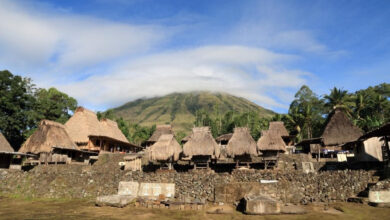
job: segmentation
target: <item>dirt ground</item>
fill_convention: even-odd
[[[231,214],[208,214],[204,211],[176,211],[164,209],[152,209],[129,207],[123,208],[101,207],[96,207],[92,201],[76,200],[61,201],[39,200],[29,200],[17,198],[10,198],[0,197],[0,219],[96,219],[130,219],[134,220],[159,219],[180,219],[205,220],[210,219],[214,220],[255,219],[263,219],[270,220],[285,219],[290,220],[297,219],[356,219],[390,219],[390,208],[378,208],[365,205],[348,203],[338,203],[330,206],[325,212],[323,206],[310,205],[305,207],[308,211],[308,214],[298,215],[279,215],[255,216],[245,215],[239,212],[235,212]]]

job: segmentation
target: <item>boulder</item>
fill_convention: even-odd
[[[117,207],[121,208],[126,206],[130,203],[134,201],[137,198],[133,196],[114,195],[110,195],[108,196],[100,196],[96,198],[96,203],[94,203],[98,206],[108,206]]]
[[[174,198],[175,192],[175,184],[173,183],[141,183],[139,188],[138,195],[140,197],[151,199],[157,199],[163,195],[165,199],[166,198]]]
[[[277,214],[281,214],[281,206],[279,202],[267,196],[263,195],[258,195],[260,196],[253,196],[245,197],[245,211],[243,211],[247,214],[256,215]]]
[[[120,183],[119,181],[118,191],[118,195],[128,195],[136,197],[138,194],[139,187],[139,183],[137,182],[129,182],[121,181]]]
[[[370,190],[369,193],[369,204],[380,207],[390,207],[390,190]]]

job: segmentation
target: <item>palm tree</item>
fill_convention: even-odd
[[[349,95],[347,90],[338,89],[334,87],[329,95],[325,95],[324,97],[325,101],[325,105],[329,110],[329,112],[333,111],[336,109],[340,109],[350,115],[351,111],[351,107],[355,106],[352,100],[352,96]]]

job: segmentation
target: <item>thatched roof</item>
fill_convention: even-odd
[[[93,112],[89,110],[82,107],[78,107],[74,113],[74,115],[65,123],[66,129],[69,135],[74,142],[79,143],[87,143],[89,139],[88,136],[93,135],[97,136],[102,135],[101,127],[96,114]]]
[[[79,150],[75,144],[71,139],[65,129],[65,126],[59,123],[47,120],[42,120],[38,128],[26,141],[22,146],[18,152],[25,153],[32,153],[36,154],[44,152],[48,153],[53,151],[53,147],[58,147],[62,149]]]
[[[249,155],[257,155],[257,148],[256,143],[253,139],[250,133],[248,128],[244,127],[239,127],[234,129],[234,132],[226,147],[227,152],[228,156],[232,157],[246,154]]]
[[[218,142],[226,141],[226,142],[230,140],[232,138],[233,134],[234,133],[226,133],[228,134],[224,134],[217,137],[216,140]]]
[[[89,110],[82,107],[78,107],[73,115],[65,124],[66,129],[68,133],[72,140],[76,143],[87,143],[89,139],[89,136],[100,136],[107,137],[111,139],[127,143],[129,143],[127,139],[121,131],[118,126],[116,122],[108,119],[103,119],[99,121],[96,114],[92,111]]]
[[[340,110],[336,109],[330,117],[327,124],[321,137],[325,146],[334,145],[340,145],[348,142],[355,141],[364,134],[363,133],[362,130],[354,125],[350,119],[345,115],[345,113]]]
[[[157,142],[161,135],[166,134],[174,134],[172,128],[172,126],[170,125],[157,125],[156,129],[152,136],[148,139],[148,142]]]
[[[190,140],[191,135],[188,135],[182,139],[181,142],[183,144],[187,142],[188,142],[189,138]]]
[[[102,119],[100,122],[101,127],[101,131],[103,135],[111,138],[114,139],[118,140],[122,142],[129,143],[129,142],[125,136],[119,128],[116,122],[108,119]]]
[[[262,135],[259,139],[257,143],[258,149],[260,151],[272,151],[270,150],[277,151],[286,151],[286,147],[285,143],[281,137],[278,133],[271,130],[265,131],[262,131]]]
[[[10,153],[14,152],[14,149],[12,147],[3,135],[4,134],[0,133],[0,152],[3,152]]]
[[[366,134],[359,138],[360,140],[364,140],[368,139],[372,137],[379,137],[386,136],[390,136],[390,123],[386,123],[388,124],[385,124],[379,128],[378,128],[366,133]]]
[[[190,138],[187,143],[185,143],[183,147],[183,151],[184,155],[189,156],[214,156],[218,157],[219,155],[219,147],[218,145],[211,134],[210,128],[208,127],[197,127],[192,129],[192,133]]]
[[[179,160],[180,153],[182,152],[182,149],[179,143],[175,139],[173,134],[163,134],[163,136],[162,134],[156,143],[155,143],[148,149],[149,155],[150,160],[155,161],[164,161],[168,160],[172,158],[174,162],[175,161]]]
[[[284,122],[280,121],[273,121],[275,122],[270,122],[269,126],[269,130],[273,131],[274,132],[278,135],[282,137],[289,136],[289,134],[287,130],[284,125]]]

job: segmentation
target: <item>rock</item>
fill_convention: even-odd
[[[136,197],[138,195],[139,187],[139,183],[137,182],[129,182],[121,181],[120,183],[119,181],[118,191],[118,195],[127,195]]]
[[[256,215],[277,214],[281,214],[281,206],[279,202],[269,197],[264,195],[259,195],[261,196],[251,197],[246,197],[245,200],[245,211],[243,211],[247,214]]]
[[[98,206],[108,206],[117,207],[121,208],[126,206],[130,203],[134,201],[135,201],[136,197],[132,196],[114,195],[111,195],[107,196],[100,196],[96,198],[96,203],[94,203]]]

